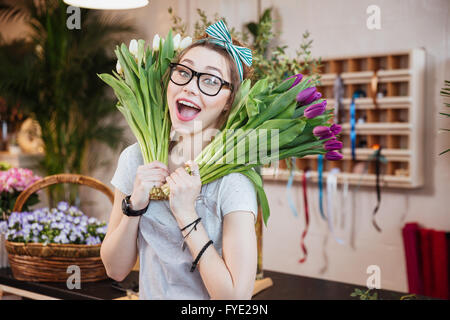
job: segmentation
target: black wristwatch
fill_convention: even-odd
[[[147,210],[149,204],[144,208],[140,210],[133,210],[132,207],[130,199],[131,195],[129,195],[125,197],[122,202],[122,210],[125,215],[130,216],[139,216],[144,214]]]

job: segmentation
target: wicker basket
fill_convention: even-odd
[[[29,281],[66,282],[68,278],[71,274],[67,272],[69,266],[76,265],[80,268],[81,276],[81,282],[91,282],[107,279],[106,271],[100,257],[100,250],[101,244],[95,245],[71,244],[49,244],[45,245],[40,243],[22,243],[5,241],[5,245],[14,278],[18,280]],[[34,183],[24,190],[18,197],[14,207],[13,211],[20,212],[24,204],[30,195],[39,190],[54,184],[63,183],[71,183],[85,185],[101,191],[114,203],[114,195],[110,188],[97,179],[77,174],[59,174],[46,177]]]

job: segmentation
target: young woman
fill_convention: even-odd
[[[181,52],[170,68],[170,79],[167,90],[167,97],[172,125],[172,131],[175,135],[176,145],[170,149],[168,166],[156,161],[145,165],[138,143],[127,147],[120,155],[117,168],[111,182],[115,187],[115,199],[106,236],[101,247],[101,256],[109,277],[119,281],[127,276],[135,264],[139,253],[140,266],[139,281],[139,299],[251,299],[256,272],[257,258],[257,245],[255,231],[257,208],[256,193],[250,179],[239,173],[232,173],[208,184],[201,185],[197,164],[192,161],[210,141],[211,132],[217,131],[227,118],[236,93],[242,80],[248,77],[251,70],[231,51],[243,47],[238,41],[217,41],[217,33],[210,33]],[[159,187],[166,182],[171,186],[169,200],[149,200],[148,195],[153,186]],[[122,200],[128,195],[132,195],[129,199],[132,209],[146,212],[139,216],[126,216],[122,210]],[[190,166],[193,174],[189,175],[184,169],[185,163]],[[221,22],[206,29],[218,26],[227,30]],[[198,262],[192,267],[196,257]]]

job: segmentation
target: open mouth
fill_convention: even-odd
[[[201,108],[198,107],[198,106],[191,102],[184,99],[180,99],[176,101],[177,109],[177,118],[183,121],[189,121],[194,119],[201,112]]]

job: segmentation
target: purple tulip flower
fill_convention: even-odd
[[[313,134],[317,137],[320,137],[331,134],[330,127],[324,126],[316,126],[313,130]]]
[[[328,160],[334,161],[337,160],[341,160],[343,158],[342,154],[341,154],[336,151],[328,151],[325,155],[325,159]]]
[[[331,132],[335,135],[337,135],[341,132],[342,128],[342,126],[337,124],[333,124],[330,128]]]
[[[310,104],[319,99],[323,96],[322,95],[320,92],[315,92],[315,93],[308,97],[303,103],[303,105],[307,105]]]
[[[329,134],[324,135],[319,138],[319,140],[324,140],[328,139],[333,140],[337,140],[335,136],[330,132]]]
[[[320,103],[316,104],[315,104],[306,108],[304,112],[305,117],[306,117],[310,119],[318,116],[323,114],[325,111],[327,102],[325,100]]]
[[[305,105],[309,104],[304,102],[308,100],[306,99],[310,99],[310,96],[314,96],[314,95],[317,91],[316,87],[311,87],[303,90],[298,94],[296,98],[297,102],[301,105]]]
[[[303,76],[303,75],[299,73],[299,74],[294,75],[287,78],[286,81],[295,77],[296,78],[295,80],[289,89],[290,89],[298,84],[302,80]]]
[[[328,151],[338,150],[342,148],[343,145],[341,141],[335,140],[331,139],[333,140],[329,140],[324,143],[324,149]]]

